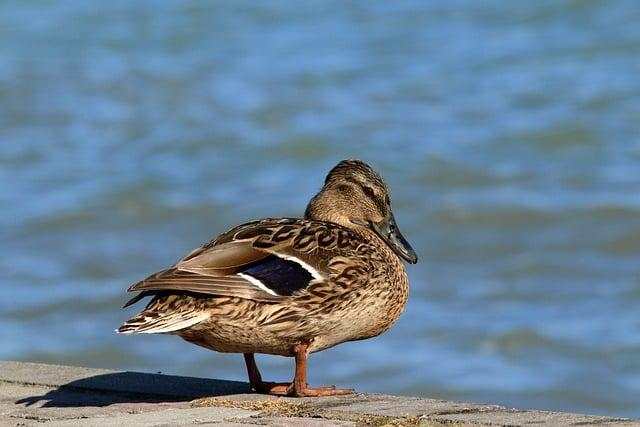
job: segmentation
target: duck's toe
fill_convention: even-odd
[[[297,390],[293,387],[289,390],[288,395],[298,397],[308,397],[327,396],[346,395],[353,394],[355,391],[351,389],[336,388],[335,386],[321,387],[316,387],[312,388],[307,386]]]
[[[261,382],[251,387],[258,393],[265,394],[279,395],[282,396],[286,396],[292,388],[292,384],[290,383],[263,382],[262,382]]]

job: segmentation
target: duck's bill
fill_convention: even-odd
[[[417,255],[411,246],[400,232],[396,224],[393,214],[391,213],[387,218],[377,223],[370,223],[373,229],[389,246],[396,254],[410,263],[415,264],[418,260]]]

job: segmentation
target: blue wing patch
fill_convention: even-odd
[[[275,255],[269,255],[269,256],[250,265],[242,271],[243,274],[251,276],[278,295],[283,296],[289,296],[298,291],[307,287],[314,278],[312,274],[301,265],[294,261],[281,258]]]

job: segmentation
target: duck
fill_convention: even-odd
[[[307,362],[309,354],[324,350],[342,343],[375,337],[388,330],[399,318],[408,300],[409,284],[403,260],[414,265],[418,259],[415,251],[400,232],[392,211],[389,190],[381,175],[362,160],[343,160],[330,170],[321,189],[309,202],[302,218],[265,218],[239,225],[189,253],[171,267],[155,273],[129,287],[128,292],[138,292],[124,307],[134,304],[146,297],[152,297],[144,309],[115,330],[122,334],[148,333],[177,335],[188,342],[218,352],[243,353],[251,389],[259,393],[300,397],[341,395],[353,393],[353,389],[331,387],[310,387],[307,383]],[[296,359],[293,381],[280,383],[263,381],[254,357],[256,353],[286,356]]]

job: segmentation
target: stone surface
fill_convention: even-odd
[[[137,373],[7,361],[0,361],[0,426],[166,426],[191,424],[245,426],[250,425],[313,426],[398,425],[403,426],[482,425],[507,426],[640,426],[640,421],[578,414],[508,409],[497,405],[487,405],[418,398],[389,396],[376,394],[358,394],[336,397],[295,399],[249,394],[247,383],[152,374]]]

